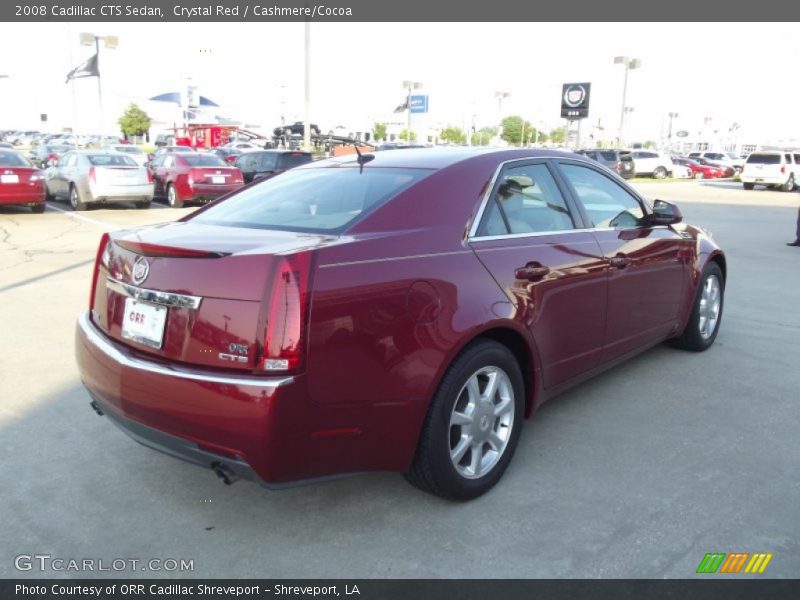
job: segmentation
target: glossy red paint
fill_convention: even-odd
[[[30,165],[21,155],[18,160],[24,161],[27,166],[20,166],[16,160],[10,164],[3,164],[2,157],[8,154],[18,154],[12,151],[0,149],[0,205],[44,205],[45,199],[44,181],[42,171]]]
[[[167,198],[169,186],[174,187],[180,202],[210,201],[241,188],[244,184],[241,171],[213,154],[191,154],[187,156],[183,153],[163,153],[152,163],[149,170],[155,184],[155,196]],[[192,165],[193,161],[204,161],[203,165]]]
[[[350,472],[409,469],[430,402],[448,366],[471,343],[484,336],[507,344],[518,358],[525,377],[528,415],[547,399],[591,376],[680,332],[688,320],[701,272],[709,260],[719,261],[725,273],[724,254],[703,230],[687,225],[594,229],[576,212],[574,229],[528,235],[476,236],[474,229],[499,169],[506,161],[541,160],[557,172],[559,162],[577,162],[610,178],[638,198],[621,179],[574,155],[548,151],[413,150],[379,153],[364,168],[428,168],[431,173],[337,235],[212,226],[192,221],[202,210],[178,223],[111,234],[107,267],[100,263],[91,310],[76,332],[76,356],[84,384],[106,409],[153,429],[193,443],[215,455],[244,461],[264,484],[278,484]],[[302,312],[302,354],[299,371],[266,374],[261,368],[278,277],[286,281],[307,267],[308,312]],[[115,282],[142,289],[203,298],[197,308],[170,306],[163,345],[156,349],[123,338],[121,331],[126,294]],[[159,246],[159,256],[150,256],[147,280],[137,285],[131,279],[137,254],[130,242]],[[352,168],[353,156],[296,169]],[[577,199],[562,185],[573,211]],[[183,250],[182,257],[164,250],[170,247]],[[220,357],[224,354],[243,357],[235,362]],[[653,209],[640,198],[646,216]]]

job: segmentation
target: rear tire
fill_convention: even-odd
[[[694,176],[694,178],[699,180],[704,178],[704,175],[702,171],[697,171]]]
[[[716,262],[711,262],[706,265],[699,283],[691,315],[681,336],[670,341],[674,346],[691,351],[705,351],[713,345],[718,332],[721,321],[723,309],[725,283],[721,269]]]
[[[491,489],[500,479],[511,460],[519,438],[524,412],[524,387],[522,373],[515,357],[507,347],[493,341],[483,340],[468,347],[449,367],[430,405],[413,462],[405,477],[413,486],[446,499],[465,500],[476,498]]]
[[[88,209],[88,204],[81,200],[80,195],[76,186],[73,183],[71,186],[70,184],[69,197],[70,204],[74,211],[84,211]]]
[[[781,191],[785,192],[789,192],[793,190],[795,185],[794,176],[790,175],[789,179],[783,184],[780,187]]]
[[[754,183],[743,183],[743,189],[746,190],[753,190],[754,188]]]
[[[147,200],[145,201],[141,201],[135,202],[135,205],[137,209],[149,209],[151,205],[151,201]]]
[[[653,177],[657,179],[662,179],[666,178],[667,174],[667,172],[666,168],[662,167],[658,167],[654,170],[653,175]]]
[[[43,203],[39,204],[37,204],[31,205],[31,211],[35,214],[41,214],[45,212],[46,205]]]
[[[184,203],[179,197],[176,189],[171,182],[167,187],[167,198],[169,206],[173,208],[182,208]]]

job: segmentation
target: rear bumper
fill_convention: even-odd
[[[136,200],[152,200],[154,193],[154,184],[145,184],[143,185],[119,186],[90,186],[89,190],[93,201],[116,202],[128,202]]]
[[[19,192],[11,193],[5,193],[0,189],[0,205],[40,204],[45,202],[44,186],[28,189]]]
[[[187,196],[181,198],[185,201],[210,201],[241,188],[244,184],[194,184],[188,188]]]
[[[402,405],[385,406],[373,404],[325,406],[311,401],[305,376],[262,377],[212,369],[196,369],[181,365],[161,362],[115,341],[95,326],[87,311],[78,317],[75,344],[76,359],[83,384],[102,411],[135,440],[147,446],[190,462],[208,467],[220,464],[240,477],[252,480],[271,488],[299,485],[349,473],[379,470],[405,471],[412,457],[425,406],[413,407]],[[399,440],[397,429],[411,432]]]
[[[788,179],[787,175],[774,176],[764,175],[741,174],[740,178],[743,183],[755,183],[769,185],[783,185]]]

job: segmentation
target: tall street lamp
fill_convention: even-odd
[[[103,107],[99,52],[101,39],[105,47],[110,50],[118,47],[119,41],[117,36],[100,36],[93,33],[80,33],[80,44],[87,46],[94,45],[96,50],[97,85],[98,95],[98,110],[99,134],[103,136]]]
[[[495,91],[495,96],[498,102],[498,113],[499,117],[498,134],[498,142],[501,138],[502,140],[503,128],[502,122],[503,118],[503,113],[502,108],[503,100],[511,95],[509,91]]]
[[[674,119],[679,117],[679,114],[676,112],[669,112],[668,114],[669,120],[668,137],[668,141],[671,151],[672,147],[672,143],[673,121]]]
[[[626,101],[628,78],[628,74],[630,70],[640,68],[642,63],[640,59],[625,57],[627,56],[618,56],[614,58],[614,64],[623,64],[625,68],[624,80],[619,125],[619,144],[622,145],[623,141],[624,124],[625,120],[626,109]]]
[[[417,90],[422,88],[423,83],[407,80],[403,81],[403,86],[407,91],[406,107],[407,111],[407,124],[406,131],[407,135],[406,139],[409,146],[411,142],[411,106],[410,102],[412,90]]]

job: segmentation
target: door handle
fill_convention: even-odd
[[[540,280],[550,273],[549,267],[543,266],[538,263],[531,263],[523,267],[517,268],[515,271],[515,277],[522,280],[535,281]]]
[[[620,269],[623,269],[630,265],[633,260],[623,255],[617,255],[609,259],[609,264],[613,267]]]

